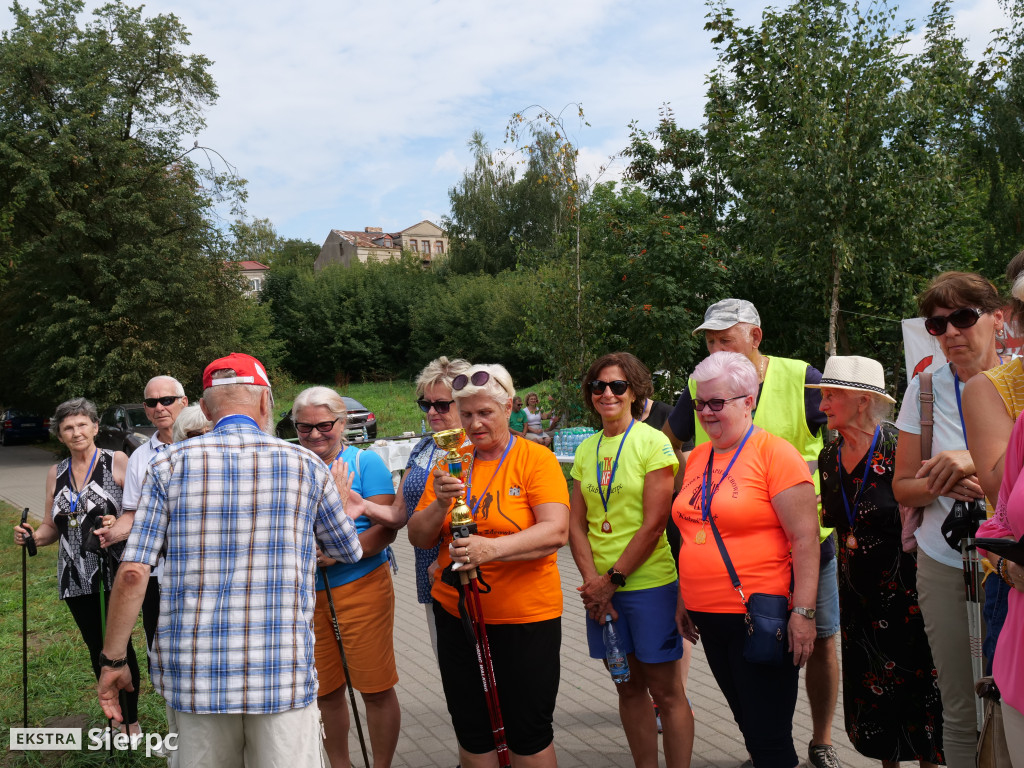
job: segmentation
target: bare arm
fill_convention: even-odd
[[[1002,480],[1005,454],[1013,427],[1013,421],[997,389],[990,379],[981,373],[971,378],[965,386],[962,399],[967,436],[967,442],[979,482],[987,498],[991,500],[994,508]]]
[[[20,525],[15,526],[15,543],[21,547],[24,543],[22,536],[26,533],[31,533],[38,547],[46,546],[59,539],[59,531],[53,522],[52,511],[56,480],[56,465],[50,467],[46,478],[43,519],[38,529],[26,522],[24,526]]]
[[[969,451],[943,451],[922,463],[919,435],[899,430],[894,472],[893,487],[894,496],[899,503],[914,507],[925,507],[942,495],[966,501],[982,497],[983,493],[974,473],[974,465]]]
[[[114,482],[123,489],[125,480],[127,467],[129,458],[123,451],[118,451],[113,453],[112,471]]]
[[[513,561],[532,560],[552,554],[565,544],[568,538],[569,518],[569,509],[565,504],[551,502],[536,505],[532,509],[536,520],[533,524],[514,534],[492,537],[473,535],[459,539],[450,545],[450,552],[457,549],[462,563],[466,554],[463,549],[469,548],[469,565],[476,566],[492,561]]]
[[[120,566],[112,589],[103,653],[108,659],[117,660],[127,656],[127,645],[145,596],[150,576],[150,566],[143,563],[125,562]],[[119,690],[133,691],[130,669],[125,666],[120,668],[102,667],[97,687],[99,701],[106,715],[110,718],[122,720],[118,696]]]
[[[363,552],[363,559],[378,554],[394,541],[397,535],[397,529],[390,528],[379,524],[375,524],[358,535]],[[391,505],[395,498],[395,494],[378,494],[363,500],[367,503],[390,509]],[[329,566],[339,562],[328,555],[321,554],[318,546],[317,551],[320,566]]]
[[[793,595],[793,607],[813,608],[816,604],[820,553],[818,519],[813,484],[801,483],[775,495],[772,499],[772,505],[791,544],[794,582]],[[795,665],[803,667],[812,652],[816,634],[814,621],[793,612],[788,625],[789,648],[793,653]]]

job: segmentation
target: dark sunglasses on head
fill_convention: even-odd
[[[964,329],[974,326],[984,312],[978,308],[960,308],[945,316],[936,315],[925,319],[925,327],[929,334],[935,336],[940,336],[947,332],[948,323],[959,329]]]
[[[314,428],[321,434],[328,434],[333,430],[334,426],[340,419],[336,418],[330,421],[325,421],[314,424],[297,422],[293,423],[298,434],[309,435]]]
[[[707,400],[703,400],[695,398],[691,401],[695,412],[700,412],[704,410],[705,406],[709,407],[714,412],[718,412],[722,411],[726,403],[735,400],[747,397],[747,395],[741,395],[725,399],[717,398]]]
[[[449,412],[451,404],[455,402],[452,400],[443,400],[431,401],[424,399],[418,399],[416,402],[421,411],[427,414],[432,406],[438,414],[446,414]]]
[[[145,398],[143,401],[146,407],[155,408],[158,404],[163,406],[168,407],[184,396],[163,396],[165,397],[153,398]]]
[[[594,380],[589,383],[589,390],[594,394],[603,394],[606,388],[610,388],[613,394],[617,396],[623,395],[629,387],[629,383],[624,380],[618,380],[607,382],[600,380]]]
[[[484,370],[480,370],[472,374],[471,378],[465,374],[460,374],[453,379],[452,388],[455,391],[460,391],[466,387],[470,382],[475,386],[483,386],[486,382],[490,380],[490,373]]]

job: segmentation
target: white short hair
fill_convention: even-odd
[[[692,379],[699,383],[724,378],[733,385],[735,395],[747,395],[757,397],[759,385],[758,373],[752,362],[745,355],[730,351],[719,351],[710,355],[697,365],[691,375]]]

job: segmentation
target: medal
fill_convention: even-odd
[[[612,486],[620,455],[629,433],[636,420],[631,420],[623,435],[607,478],[607,486],[608,492],[606,496],[602,488],[602,476],[600,450],[600,446],[604,435],[601,433],[597,442],[596,457],[597,490],[605,512],[605,518],[600,528],[603,533],[611,533],[612,527],[608,519],[608,508],[612,492]]]
[[[69,517],[69,521],[68,523],[69,527],[74,528],[78,526],[78,522],[77,518],[72,516],[73,517]]]
[[[856,538],[853,533],[849,533],[846,539],[846,545],[848,549],[855,550],[858,548],[858,542]]]
[[[706,532],[703,526],[698,531],[695,536],[694,543],[698,545],[703,545],[706,541]]]
[[[608,520],[604,520],[601,526],[602,533],[611,533],[612,529],[611,525]]]

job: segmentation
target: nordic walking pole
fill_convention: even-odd
[[[99,553],[100,587],[99,597],[100,601],[100,613],[101,635],[104,639],[106,635],[105,604],[105,597],[107,566],[107,552],[104,550]],[[112,718],[108,718],[109,748],[109,756],[113,757],[113,750],[114,730]],[[122,709],[122,717],[124,717],[124,712]]]
[[[370,764],[367,750],[348,666],[346,655],[344,650],[330,584],[325,568],[319,568],[324,584],[331,616],[333,630],[337,642],[348,689],[349,698],[355,722],[365,768],[369,768]]]
[[[23,624],[22,628],[23,674],[23,727],[28,729],[28,673],[27,650],[27,557],[36,555],[37,550],[33,535],[30,533],[25,535],[22,550],[22,582]],[[21,519],[21,526],[25,527],[29,513],[29,508],[24,508]]]

